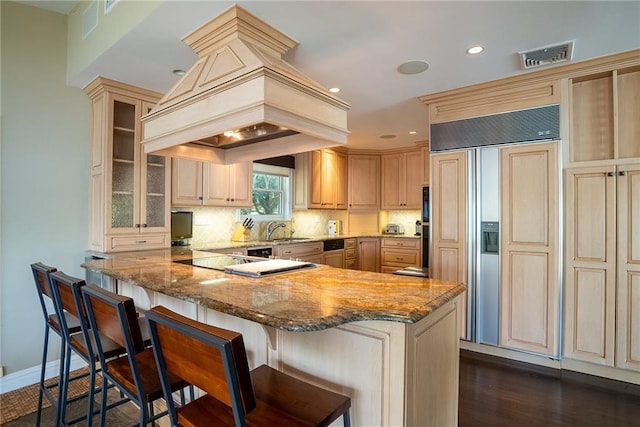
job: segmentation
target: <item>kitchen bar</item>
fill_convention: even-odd
[[[459,305],[466,286],[457,283],[335,268],[324,265],[260,278],[250,278],[186,264],[180,261],[213,257],[212,253],[181,248],[109,254],[109,258],[86,261],[83,268],[104,275],[103,286],[132,297],[142,309],[163,305],[201,321],[243,333],[251,367],[265,363],[316,384],[352,396],[352,425],[408,425],[433,426],[457,424],[459,324]]]

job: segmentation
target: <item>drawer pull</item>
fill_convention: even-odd
[[[137,243],[135,244],[143,244],[148,242],[145,240],[139,240],[135,242]]]

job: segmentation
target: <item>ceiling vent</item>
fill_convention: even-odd
[[[546,46],[523,52],[519,52],[522,68],[526,70],[552,64],[568,61],[572,59],[574,45],[574,41],[569,41],[559,44]]]

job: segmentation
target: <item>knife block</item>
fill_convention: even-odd
[[[247,229],[240,224],[236,224],[236,228],[233,234],[231,239],[232,241],[241,242],[247,242],[251,240],[251,229]]]

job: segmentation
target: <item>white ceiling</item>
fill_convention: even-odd
[[[298,41],[299,45],[284,56],[287,61],[325,87],[341,87],[338,97],[351,104],[348,121],[350,132],[348,146],[355,148],[389,148],[408,145],[427,139],[426,118],[427,108],[416,98],[423,95],[523,73],[517,52],[575,39],[573,60],[577,61],[640,47],[640,1],[611,2],[541,1],[482,2],[384,1],[295,1],[283,2],[261,1],[238,1],[241,6]],[[164,1],[150,16],[79,75],[69,77],[72,85],[82,87],[98,74],[164,93],[178,80],[170,71],[177,68],[188,69],[197,57],[180,39],[233,3],[224,1],[174,1]],[[398,65],[409,60],[425,60],[430,68],[422,74],[402,75],[397,72]],[[26,3],[67,14],[78,2],[41,1]],[[464,50],[477,43],[487,48],[482,55],[468,56]],[[398,135],[393,139],[381,139],[380,135]]]

